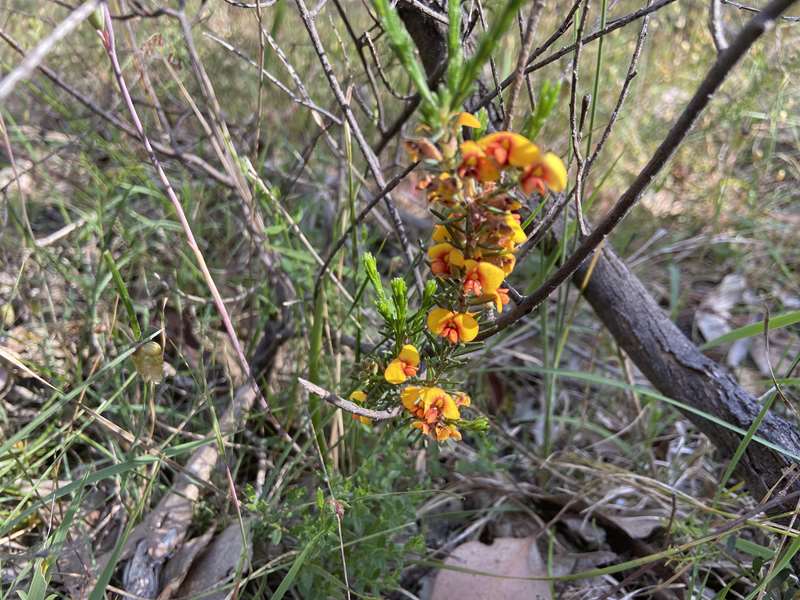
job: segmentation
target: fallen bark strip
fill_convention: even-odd
[[[606,245],[592,272],[583,294],[598,316],[620,346],[658,391],[669,397],[710,414],[742,429],[748,429],[761,408],[756,399],[742,388],[724,368],[703,354],[671,320],[619,257]],[[784,478],[786,468],[795,463],[790,458],[754,441],[748,447],[739,464],[739,473],[746,481],[751,494],[759,501]],[[766,440],[794,454],[800,454],[800,433],[795,425],[773,413],[768,413],[757,433]],[[726,458],[732,457],[741,440],[740,435],[697,414],[685,411],[686,417],[713,442]],[[574,274],[573,281],[579,288],[589,269],[588,261]]]

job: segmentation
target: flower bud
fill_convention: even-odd
[[[163,377],[163,350],[160,344],[154,341],[150,341],[141,345],[136,351],[133,356],[134,365],[137,371],[145,382],[159,383]]]
[[[105,21],[102,7],[98,7],[88,18],[89,24],[96,30],[102,32],[105,30]]]

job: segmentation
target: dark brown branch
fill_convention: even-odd
[[[615,205],[591,233],[584,238],[576,250],[542,286],[527,297],[511,311],[498,319],[493,327],[485,329],[479,337],[483,339],[501,330],[528,314],[574,273],[624,217],[653,179],[661,170],[683,140],[700,114],[736,64],[752,45],[772,24],[777,17],[797,0],[773,0],[764,10],[749,21],[732,42],[728,49],[720,54],[684,110],[645,166],[628,189],[624,192]]]
[[[533,48],[534,37],[543,5],[543,0],[535,0],[529,14],[526,24],[522,45],[514,75],[512,86],[509,97],[508,104],[504,120],[504,129],[508,129],[512,126],[513,115],[517,98],[524,78],[524,70],[527,59]]]
[[[725,369],[707,357],[682,333],[619,258],[606,245],[592,272],[583,294],[616,341],[657,390],[666,396],[680,402],[687,408],[681,410],[696,427],[708,436],[726,457],[732,457],[742,438],[741,434],[713,422],[698,411],[710,414],[745,432],[758,414],[760,406],[757,400],[742,389]],[[755,499],[763,499],[784,475],[785,469],[794,462],[790,457],[754,441],[749,444],[739,466]],[[800,434],[794,425],[769,412],[757,433],[761,437],[794,456],[800,455]],[[580,286],[586,275],[589,265],[584,265],[573,275],[573,282]]]
[[[628,94],[631,83],[637,74],[637,67],[646,36],[648,32],[649,15],[643,18],[641,28],[637,40],[635,48],[630,61],[628,70],[619,95],[608,122],[601,137],[587,161],[585,172],[588,174],[592,166],[606,142],[616,122],[623,104]]]

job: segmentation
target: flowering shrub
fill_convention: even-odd
[[[480,325],[493,311],[500,314],[509,302],[508,288],[502,286],[516,265],[516,248],[526,240],[521,214],[524,195],[564,191],[568,179],[564,164],[555,154],[543,151],[524,135],[505,130],[464,141],[464,129],[479,134],[483,127],[479,118],[467,113],[453,114],[437,133],[405,141],[411,160],[423,162],[425,172],[417,187],[424,192],[435,221],[427,254],[430,275],[418,311],[408,315],[409,294],[404,279],[393,279],[391,295],[385,292],[373,256],[366,255],[366,270],[377,295],[377,307],[386,325],[386,336],[395,347],[382,366],[367,367],[350,399],[362,404],[379,397],[383,405],[402,403],[412,427],[437,441],[461,439],[460,429],[483,429],[487,425],[483,419],[469,420],[462,417],[461,409],[470,406],[470,397],[454,387],[463,354],[477,347]]]

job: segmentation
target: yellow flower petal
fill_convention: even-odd
[[[410,365],[415,367],[419,365],[420,361],[420,357],[418,351],[413,345],[405,344],[402,349],[398,356],[398,359]]]
[[[506,216],[506,225],[512,230],[513,234],[512,240],[515,244],[519,244],[523,243],[527,240],[527,236],[522,228],[520,223],[514,215],[510,214]]]
[[[459,332],[459,340],[464,343],[470,342],[477,337],[479,326],[473,316],[467,313],[461,313],[456,315],[453,319]]]
[[[479,120],[473,115],[469,113],[465,112],[461,112],[458,117],[455,124],[459,127],[480,128],[481,124]]]
[[[477,266],[478,271],[482,286],[485,294],[494,294],[502,283],[505,277],[505,272],[500,268],[490,263],[482,261]]]
[[[428,328],[433,334],[438,335],[442,332],[446,324],[450,320],[454,313],[445,309],[437,307],[432,309],[428,316],[427,321]]]
[[[556,192],[561,192],[566,188],[567,182],[567,171],[563,162],[559,157],[552,153],[547,152],[542,159],[542,162],[546,168],[546,172],[545,180],[549,187]]]
[[[465,160],[467,160],[471,158],[484,157],[485,153],[482,147],[477,142],[469,140],[462,143],[459,148],[460,152]]]
[[[516,142],[512,147],[509,156],[509,164],[516,167],[524,168],[535,162],[539,159],[540,154],[539,147],[522,136],[517,134],[513,134],[517,138]]]
[[[434,242],[441,242],[450,241],[451,237],[449,231],[444,225],[438,224],[434,226],[432,234],[432,238]]]
[[[387,382],[397,385],[403,383],[407,378],[406,373],[405,375],[403,362],[399,359],[393,359],[386,368],[384,373],[384,377]]]
[[[449,264],[458,267],[463,267],[465,261],[464,256],[462,252],[456,248],[453,248],[450,252],[447,259]]]
[[[454,248],[451,243],[445,242],[441,242],[443,243],[436,244],[430,247],[428,251],[428,255],[431,260],[435,260],[449,255]]]
[[[361,403],[366,402],[367,396],[365,392],[361,390],[355,390],[350,394],[349,399],[356,402]]]
[[[512,166],[523,168],[528,166],[538,160],[540,154],[538,146],[520,134],[505,131],[490,134],[478,140],[477,145],[489,155],[493,155],[492,147],[500,147],[506,150],[507,156],[505,161],[500,160],[501,164],[507,163]]]
[[[413,412],[417,402],[425,389],[418,386],[407,386],[402,390],[400,395],[402,404],[408,411]]]
[[[446,419],[451,420],[458,420],[460,417],[460,412],[455,402],[449,395],[445,395],[444,404],[442,411],[442,413]]]

